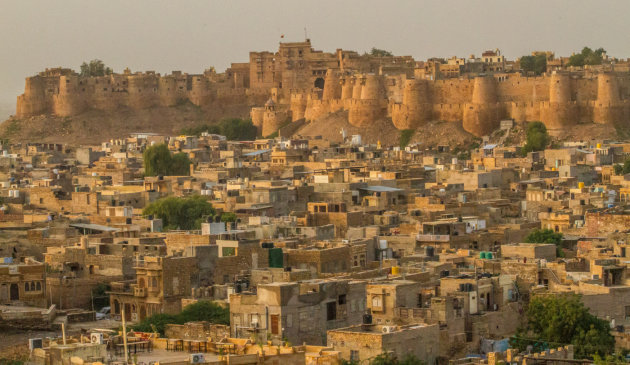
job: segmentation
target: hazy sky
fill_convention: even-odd
[[[535,50],[553,50],[558,54],[567,55],[585,45],[605,48],[610,55],[625,58],[630,56],[629,27],[630,1],[534,0],[433,0],[429,1],[315,0],[197,1],[177,0],[161,1],[107,0],[100,1],[78,0],[41,1],[19,0],[0,0],[0,102],[14,102],[17,95],[23,92],[24,78],[48,67],[62,66],[78,69],[82,61],[99,58],[118,73],[128,66],[132,71],[153,70],[163,73],[177,70],[196,74],[213,65],[221,72],[232,62],[246,62],[250,50],[276,50],[282,33],[285,41],[303,41],[305,27],[315,49],[332,52],[337,48],[364,51],[374,46],[419,59],[480,54],[482,50],[500,48],[508,58],[514,58]]]

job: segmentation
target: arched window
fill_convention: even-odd
[[[152,287],[154,288],[158,288],[158,285],[157,278],[153,277],[152,280]]]
[[[27,282],[25,282],[24,286],[24,290],[27,291],[31,290],[30,289],[29,283]]]
[[[30,285],[30,289],[31,291],[35,291],[36,290],[35,287],[35,282],[31,282]]]
[[[36,289],[37,291],[41,291],[42,289],[41,282],[36,282]]]

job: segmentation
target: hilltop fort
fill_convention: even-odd
[[[24,94],[18,97],[16,115],[20,119],[40,115],[75,116],[89,110],[113,111],[122,107],[138,110],[173,106],[189,102],[203,109],[231,106],[251,108],[250,117],[263,136],[270,135],[291,121],[315,121],[337,111],[346,111],[349,124],[364,128],[382,119],[390,120],[397,129],[416,129],[431,121],[461,122],[466,131],[477,136],[487,135],[499,126],[501,119],[512,119],[517,122],[542,121],[551,130],[559,131],[586,122],[625,126],[630,119],[630,76],[627,62],[607,59],[601,66],[581,68],[567,67],[565,60],[548,53],[547,72],[536,77],[520,71],[518,61],[509,61],[497,50],[484,52],[481,57],[458,58],[417,61],[410,56],[391,56],[387,54],[365,54],[339,49],[332,53],[314,50],[309,39],[303,42],[281,43],[277,52],[249,52],[249,62],[232,64],[223,74],[210,69],[202,74],[189,74],[175,71],[166,76],[153,72],[132,72],[127,69],[123,73],[97,77],[82,77],[72,70],[63,68],[48,69],[27,79]]]

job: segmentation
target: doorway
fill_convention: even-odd
[[[15,301],[19,300],[19,288],[17,284],[13,283],[10,287],[10,299],[11,301]]]

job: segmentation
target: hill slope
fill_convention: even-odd
[[[32,117],[23,119],[11,118],[0,124],[0,138],[7,139],[12,143],[29,142],[66,143],[70,145],[97,144],[110,139],[121,138],[135,132],[149,132],[176,135],[184,128],[206,123],[217,121],[226,116],[249,117],[249,108],[244,106],[222,109],[216,109],[204,110],[191,104],[184,104],[173,107],[163,107],[146,109],[139,111],[123,108],[111,113],[95,110],[89,111],[73,117],[58,117],[49,115]]]

